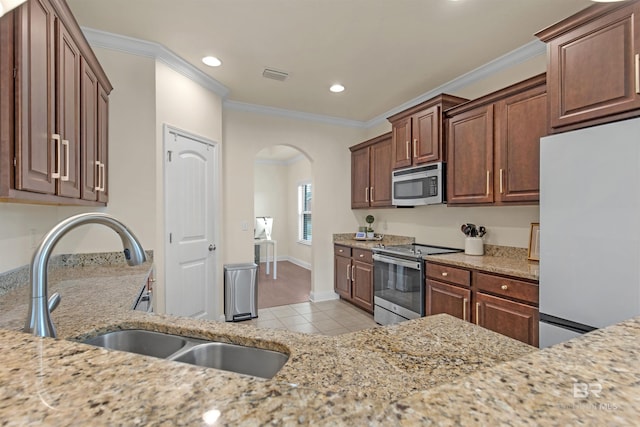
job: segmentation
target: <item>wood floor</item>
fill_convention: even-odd
[[[308,302],[311,289],[311,271],[287,261],[279,261],[277,267],[277,279],[273,280],[273,264],[270,265],[270,274],[266,276],[266,263],[260,263],[258,275],[258,308],[261,309],[282,306],[292,304]]]

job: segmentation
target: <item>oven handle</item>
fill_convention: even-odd
[[[396,258],[378,254],[374,254],[372,257],[374,261],[382,262],[384,263],[397,265],[409,268],[420,271],[421,269],[421,263],[417,261],[410,261]]]

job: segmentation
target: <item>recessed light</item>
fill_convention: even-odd
[[[335,84],[331,86],[329,90],[332,92],[337,93],[341,92],[345,90],[345,88],[343,85],[339,84]]]
[[[207,56],[202,58],[202,62],[207,65],[213,67],[217,67],[221,65],[222,63],[218,58],[211,56]]]

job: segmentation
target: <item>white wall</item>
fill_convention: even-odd
[[[274,145],[287,145],[297,148],[310,159],[313,175],[314,203],[313,207],[312,286],[312,298],[322,298],[333,296],[333,253],[332,234],[341,230],[354,230],[357,224],[350,208],[350,154],[348,147],[363,138],[363,130],[255,113],[226,109],[223,116],[225,149],[224,154],[225,173],[224,192],[224,240],[231,243],[226,246],[224,263],[250,262],[253,258],[253,228],[242,231],[242,222],[253,222],[254,210],[253,202],[254,184],[253,158],[261,149]]]
[[[311,164],[305,157],[301,157],[296,161],[289,164],[287,170],[287,193],[288,197],[287,202],[287,208],[291,215],[288,225],[289,231],[289,256],[299,265],[311,268],[312,264],[312,246],[298,242],[298,229],[299,225],[298,212],[298,186],[303,183],[313,181]],[[313,184],[311,188],[312,196],[312,244],[315,244],[315,215],[314,209],[315,203],[315,189]]]

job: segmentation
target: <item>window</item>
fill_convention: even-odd
[[[312,200],[311,183],[305,183],[298,186],[298,212],[299,216],[298,239],[301,243],[305,243],[310,244],[312,240],[312,216],[311,212]]]

